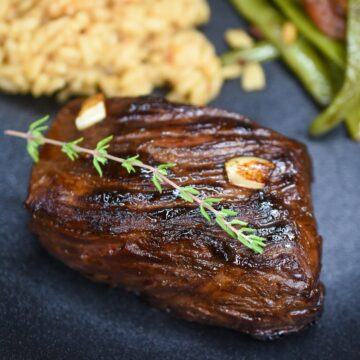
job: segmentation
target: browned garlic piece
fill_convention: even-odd
[[[96,94],[86,99],[83,103],[80,111],[75,121],[76,128],[81,131],[86,129],[103,120],[106,116],[105,99],[103,94]]]
[[[233,65],[228,65],[223,67],[222,70],[222,75],[224,79],[233,79],[238,78],[241,76],[243,67],[239,64],[231,64]]]
[[[285,22],[282,28],[282,33],[281,35],[283,40],[285,44],[289,45],[294,43],[298,37],[297,30],[296,26],[293,23],[289,22]]]
[[[253,40],[244,30],[240,29],[230,29],[225,32],[225,39],[227,43],[230,47],[235,49],[240,48],[242,49],[249,48],[253,47],[254,43]]]
[[[272,162],[261,158],[255,157],[251,157],[243,156],[241,157],[237,157],[230,160],[225,163],[225,167],[228,178],[231,183],[237,186],[242,187],[253,189],[262,189],[270,176],[275,166]]]
[[[244,68],[241,82],[243,90],[247,92],[263,90],[265,88],[266,84],[266,79],[264,71],[262,67],[259,63],[249,63],[244,66]]]

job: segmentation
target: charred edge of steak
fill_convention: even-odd
[[[208,225],[194,205],[180,201],[172,190],[168,189],[161,195],[154,189],[146,172],[128,175],[118,164],[108,164],[104,169],[104,177],[100,179],[92,167],[91,158],[84,156],[72,163],[56,148],[45,145],[41,151],[39,164],[34,166],[26,206],[32,215],[32,228],[48,251],[69,266],[94,280],[124,287],[146,297],[156,306],[188,320],[235,329],[259,338],[271,338],[304,328],[318,319],[322,311],[323,287],[319,280],[321,248],[321,240],[317,233],[310,196],[311,162],[304,146],[275,132],[261,127],[242,116],[215,109],[172,104],[158,98],[145,97],[106,100],[107,119],[79,134],[73,123],[81,105],[81,100],[72,101],[62,109],[50,129],[49,137],[65,141],[85,137],[83,146],[93,148],[100,139],[113,133],[110,153],[123,157],[138,154],[143,161],[150,164],[177,163],[169,177],[183,185],[193,185],[210,196],[222,197],[225,205],[239,212],[239,217],[259,229],[259,234],[267,238],[267,246],[264,254],[258,255],[227,236],[221,229]],[[272,161],[275,167],[270,180],[262,191],[235,187],[227,181],[224,166],[225,161],[235,156],[256,156]]]

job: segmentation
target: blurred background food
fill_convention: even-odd
[[[312,136],[323,135],[344,121],[351,137],[360,142],[360,37],[360,0],[228,0],[236,11],[249,22],[249,29],[230,28],[223,36],[231,51],[217,57],[213,44],[196,28],[209,22],[210,12],[207,0],[0,0],[0,90],[12,93],[30,93],[35,96],[52,95],[63,101],[72,96],[86,96],[101,92],[108,96],[136,96],[149,94],[158,88],[164,88],[168,100],[204,106],[219,94],[224,80],[240,79],[240,85],[245,92],[263,90],[266,85],[266,74],[263,69],[262,62],[279,58],[285,63],[310,95],[324,110],[313,122],[309,131]]]
[[[213,46],[195,27],[206,23],[209,19],[209,8],[206,0],[90,0],[0,0],[0,90],[12,93],[30,93],[36,96],[56,94],[61,101],[73,95],[89,95],[100,91],[109,96],[134,96],[148,94],[156,88],[165,86],[169,88],[167,96],[171,100],[200,104],[205,104],[215,97],[220,90],[222,83],[221,67]]]
[[[322,136],[344,122],[349,134],[353,140],[360,141],[360,0],[230,0],[236,11],[250,23],[250,32],[257,41],[246,40],[241,29],[229,29],[224,36],[231,50],[222,56],[223,74],[226,79],[241,77],[244,91],[262,90],[266,84],[266,79],[260,63],[278,58],[283,61],[317,103],[324,109],[313,121],[309,129],[310,136]]]
[[[347,0],[304,0],[304,7],[306,11],[315,23],[319,30],[331,37],[338,39],[344,39],[346,30],[346,10]]]

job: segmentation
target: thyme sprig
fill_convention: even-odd
[[[176,166],[175,164],[161,164],[155,167],[145,164],[139,159],[139,155],[133,156],[126,159],[109,154],[108,152],[113,136],[109,136],[99,141],[95,149],[84,148],[79,145],[83,140],[82,138],[69,142],[64,142],[48,138],[42,134],[48,128],[44,124],[48,119],[48,115],[36,121],[30,125],[28,132],[21,132],[10,130],[5,131],[6,136],[7,135],[23,138],[27,140],[27,151],[35,162],[39,162],[39,146],[45,144],[49,144],[60,147],[63,153],[73,161],[77,159],[80,153],[84,153],[92,156],[93,161],[93,165],[101,178],[103,175],[102,167],[110,160],[119,163],[130,174],[136,172],[136,168],[141,168],[147,170],[151,175],[151,180],[156,189],[161,193],[163,192],[163,185],[166,184],[175,189],[176,195],[188,203],[196,203],[199,207],[201,215],[210,223],[215,223],[230,236],[243,244],[243,245],[257,253],[263,253],[266,239],[260,236],[256,235],[256,229],[249,227],[247,222],[237,219],[238,214],[236,211],[222,207],[218,210],[213,206],[219,206],[222,200],[221,198],[208,197],[204,198],[199,197],[200,191],[191,186],[180,186],[174,182],[167,176],[170,169]]]

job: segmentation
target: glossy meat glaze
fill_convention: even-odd
[[[83,147],[94,148],[99,140],[111,134],[115,135],[108,153],[124,157],[139,154],[142,161],[149,164],[170,163],[178,164],[170,172],[170,178],[179,184],[194,186],[206,196],[221,197],[226,206],[239,212],[239,217],[258,229],[258,233],[268,239],[265,252],[259,255],[246,248],[215,225],[210,225],[200,215],[197,207],[178,198],[172,189],[166,187],[162,195],[157,192],[151,182],[149,173],[142,171],[129,175],[118,163],[108,163],[104,168],[104,177],[100,178],[94,170],[90,156],[82,156],[72,163],[58,148],[47,145],[43,146],[39,164],[34,166],[26,206],[32,216],[32,228],[48,251],[69,266],[94,280],[125,288],[145,296],[154,305],[188,320],[233,328],[259,338],[270,338],[283,334],[298,331],[318,319],[322,311],[323,287],[319,281],[321,248],[321,239],[317,233],[310,196],[311,164],[307,151],[303,145],[258,125],[242,116],[221,110],[172,104],[158,98],[107,99],[107,119],[80,133],[76,130],[74,122],[81,105],[81,100],[72,101],[61,110],[48,133],[48,137],[65,141],[84,137]],[[255,156],[269,160],[276,166],[263,190],[254,190],[237,187],[229,183],[224,168],[225,161],[238,156]]]

